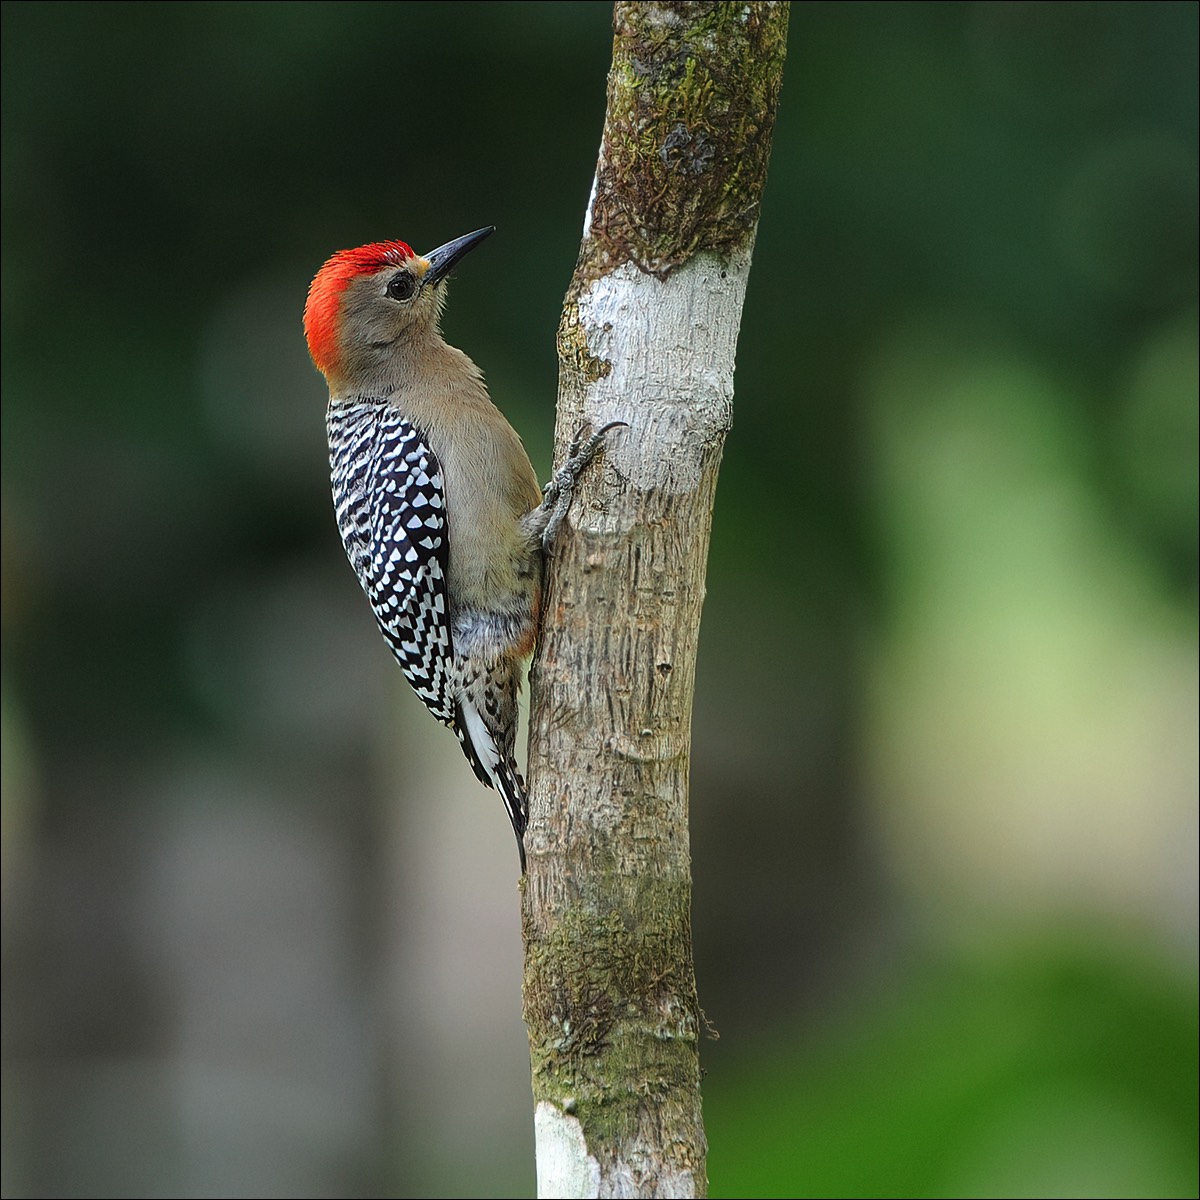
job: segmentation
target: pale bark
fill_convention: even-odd
[[[609,435],[603,457],[585,475],[549,566],[544,624],[533,676],[530,747],[531,823],[526,839],[530,864],[523,899],[526,1020],[530,1036],[540,1196],[702,1196],[707,1188],[698,1049],[705,1022],[696,995],[691,944],[687,790],[694,672],[713,501],[724,438],[731,423],[734,355],[783,65],[788,6],[774,3],[618,3],[605,130],[579,258],[559,331],[558,459],[582,424],[629,423]]]

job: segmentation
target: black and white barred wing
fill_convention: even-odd
[[[346,553],[368,597],[381,630],[414,690],[433,715],[446,725],[454,722],[455,708],[450,679],[451,635],[445,575],[448,541],[442,469],[422,433],[388,405],[351,403],[331,407],[328,421],[336,517]]]

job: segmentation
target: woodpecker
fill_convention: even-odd
[[[310,285],[304,313],[305,335],[312,360],[329,385],[327,424],[335,514],[341,540],[387,643],[417,695],[438,721],[452,729],[479,781],[500,793],[516,836],[523,875],[529,800],[514,757],[521,675],[534,647],[540,615],[543,556],[570,502],[573,486],[612,425],[576,440],[566,463],[542,490],[519,436],[490,399],[481,373],[469,357],[443,340],[439,325],[450,269],[495,230],[486,226],[419,256],[403,241],[386,241],[334,253]]]

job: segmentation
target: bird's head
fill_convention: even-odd
[[[367,371],[404,348],[415,336],[435,329],[445,300],[445,281],[452,268],[466,254],[495,230],[489,226],[451,241],[422,256],[402,241],[385,241],[335,253],[320,269],[310,287],[304,313],[305,332],[311,358],[330,383]]]

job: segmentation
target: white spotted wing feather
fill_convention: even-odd
[[[351,401],[330,406],[328,426],[337,523],[348,557],[371,604],[379,626],[415,692],[438,720],[449,725],[454,723],[455,703],[451,667],[451,631],[446,582],[448,535],[441,466],[421,433],[392,407],[375,402]]]

